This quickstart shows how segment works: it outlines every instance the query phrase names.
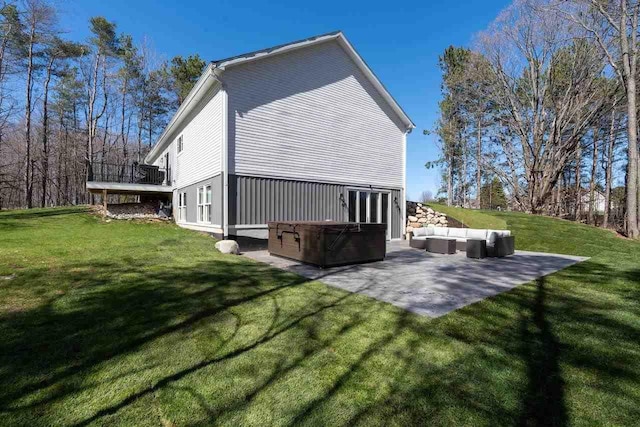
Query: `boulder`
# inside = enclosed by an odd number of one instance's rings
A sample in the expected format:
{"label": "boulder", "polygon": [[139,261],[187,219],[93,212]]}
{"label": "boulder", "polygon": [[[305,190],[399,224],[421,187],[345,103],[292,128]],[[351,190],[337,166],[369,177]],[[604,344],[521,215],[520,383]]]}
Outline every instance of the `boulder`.
{"label": "boulder", "polygon": [[406,232],[409,233],[413,232],[414,228],[410,226],[409,226],[407,227],[406,228]]}
{"label": "boulder", "polygon": [[409,226],[415,228],[423,227],[422,226],[422,224],[417,222],[413,222],[409,223]]}
{"label": "boulder", "polygon": [[427,213],[432,214],[436,213],[435,212],[432,208],[428,207],[427,208]]}
{"label": "boulder", "polygon": [[408,221],[411,222],[415,222],[417,221],[417,217],[412,215],[410,216],[408,216]]}
{"label": "boulder", "polygon": [[425,218],[419,218],[418,221],[418,223],[426,223],[427,221],[427,219]]}
{"label": "boulder", "polygon": [[219,250],[221,253],[238,255],[240,253],[239,248],[239,246],[237,242],[232,240],[220,240],[222,241],[218,241],[215,245],[215,248]]}

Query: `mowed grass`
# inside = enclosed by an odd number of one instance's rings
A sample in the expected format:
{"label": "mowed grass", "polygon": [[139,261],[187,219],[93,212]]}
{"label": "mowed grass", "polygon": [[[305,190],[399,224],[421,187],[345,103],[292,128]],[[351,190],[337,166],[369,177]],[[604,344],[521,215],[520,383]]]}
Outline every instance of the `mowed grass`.
{"label": "mowed grass", "polygon": [[453,217],[464,224],[470,227],[499,230],[506,229],[506,223],[503,219],[482,211],[450,207],[442,204],[430,203],[428,205],[437,211]]}
{"label": "mowed grass", "polygon": [[474,213],[496,217],[515,232],[517,248],[587,255],[592,259],[532,283],[436,319],[423,318],[360,295],[351,294],[238,257],[217,254],[212,238],[168,224],[103,221],[78,208],[0,212],[0,425],[36,426],[53,425],[162,425],[166,426],[237,425],[633,425],[640,419],[640,248],[638,243],[623,240],[606,231],[553,219],[517,214],[466,211],[472,227]]}

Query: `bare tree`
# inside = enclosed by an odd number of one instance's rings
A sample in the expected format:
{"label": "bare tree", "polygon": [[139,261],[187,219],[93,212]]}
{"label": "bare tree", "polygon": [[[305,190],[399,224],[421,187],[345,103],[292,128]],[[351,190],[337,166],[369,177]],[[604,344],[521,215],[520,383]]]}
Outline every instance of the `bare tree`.
{"label": "bare tree", "polygon": [[53,37],[48,43],[49,45],[44,53],[46,58],[45,77],[43,91],[42,112],[43,116],[42,121],[42,144],[41,167],[41,208],[46,206],[47,187],[49,183],[49,114],[48,110],[49,104],[49,91],[52,78],[57,71],[55,67],[58,61],[71,58],[76,58],[81,56],[86,52],[86,48],[81,44],[65,41],[57,37]]}
{"label": "bare tree", "polygon": [[626,190],[626,222],[627,232],[630,237],[635,238],[640,236],[638,221],[639,213],[638,192],[640,188],[638,172],[637,117],[637,88],[638,72],[637,68],[638,56],[638,29],[640,9],[640,2],[631,0],[602,1],[598,0],[572,0],[554,3],[552,7],[560,13],[569,21],[578,25],[584,31],[583,37],[593,42],[599,47],[625,92],[627,104],[627,145],[628,165]]}
{"label": "bare tree", "polygon": [[598,50],[590,43],[573,40],[570,26],[562,25],[556,13],[541,7],[545,1],[519,0],[505,10],[479,38],[479,47],[489,61],[496,82],[492,88],[496,105],[507,113],[502,117],[512,139],[504,142],[517,148],[518,156],[506,150],[502,151],[502,157],[511,157],[510,162],[522,161],[513,168],[520,171],[521,177],[526,185],[524,193],[517,193],[513,185],[510,192],[532,213],[540,212],[546,205],[566,165],[575,155],[576,150],[584,134],[603,114],[605,104],[600,79],[604,66]]}
{"label": "bare tree", "polygon": [[24,128],[25,132],[25,199],[27,208],[33,207],[33,178],[35,161],[32,157],[32,126],[33,98],[34,75],[38,67],[37,60],[41,55],[40,49],[45,40],[52,32],[57,18],[55,10],[42,0],[24,0],[24,19],[25,31],[23,35],[23,41],[26,73],[25,86]]}

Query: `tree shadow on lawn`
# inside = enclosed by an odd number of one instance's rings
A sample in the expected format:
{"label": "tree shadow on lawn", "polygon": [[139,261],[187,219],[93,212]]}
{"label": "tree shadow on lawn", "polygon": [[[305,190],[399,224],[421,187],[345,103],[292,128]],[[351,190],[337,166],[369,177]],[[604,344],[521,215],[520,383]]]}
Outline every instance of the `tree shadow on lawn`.
{"label": "tree shadow on lawn", "polygon": [[[70,265],[51,279],[69,282],[71,292],[54,296],[38,307],[0,316],[0,383],[9,385],[0,390],[0,419],[34,425],[81,425],[118,421],[117,417],[139,402],[150,400],[163,407],[163,416],[180,425],[206,425],[216,421],[239,425],[253,410],[265,417],[263,408],[270,408],[274,418],[263,423],[314,424],[397,423],[563,425],[569,424],[564,368],[586,369],[598,376],[597,392],[607,389],[611,405],[624,414],[635,410],[623,404],[629,396],[618,381],[638,381],[634,355],[638,348],[638,329],[606,315],[607,302],[599,303],[564,294],[542,280],[432,321],[359,295],[336,290],[257,263],[214,260],[182,268],[148,267],[144,265],[100,263]],[[21,277],[24,285],[44,286],[46,270],[34,270]],[[582,274],[571,269],[556,276]]]}
{"label": "tree shadow on lawn", "polygon": [[0,211],[0,231],[5,231],[17,229],[32,228],[37,226],[37,224],[30,224],[24,221],[36,219],[41,219],[58,216],[65,218],[67,218],[71,215],[75,215],[86,214],[87,209],[75,207],[73,208],[65,208],[25,210],[13,210],[6,212]]}
{"label": "tree shadow on lawn", "polygon": [[44,218],[56,216],[63,216],[85,214],[88,210],[87,208],[73,207],[67,208],[55,208],[35,209],[13,210],[5,212],[0,211],[0,220],[24,220]]}

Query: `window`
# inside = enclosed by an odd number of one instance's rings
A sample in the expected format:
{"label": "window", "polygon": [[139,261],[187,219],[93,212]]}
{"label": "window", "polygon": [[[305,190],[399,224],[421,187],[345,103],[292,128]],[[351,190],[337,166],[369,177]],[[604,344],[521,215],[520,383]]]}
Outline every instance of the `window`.
{"label": "window", "polygon": [[387,238],[390,238],[389,230],[390,212],[390,193],[386,192],[371,190],[348,190],[348,222],[375,223],[382,223],[387,224]]}
{"label": "window", "polygon": [[183,137],[181,134],[178,138],[177,143],[177,150],[178,154],[182,152],[183,150]]}
{"label": "window", "polygon": [[198,222],[202,222],[211,223],[211,185],[207,185],[198,188]]}
{"label": "window", "polygon": [[349,196],[348,194],[349,199],[348,206],[348,221],[351,222],[357,222],[356,217],[357,219],[357,211],[356,207],[357,191],[349,191]]}
{"label": "window", "polygon": [[186,221],[186,210],[187,196],[186,192],[182,192],[180,193],[179,194],[178,215],[178,220],[181,221]]}

